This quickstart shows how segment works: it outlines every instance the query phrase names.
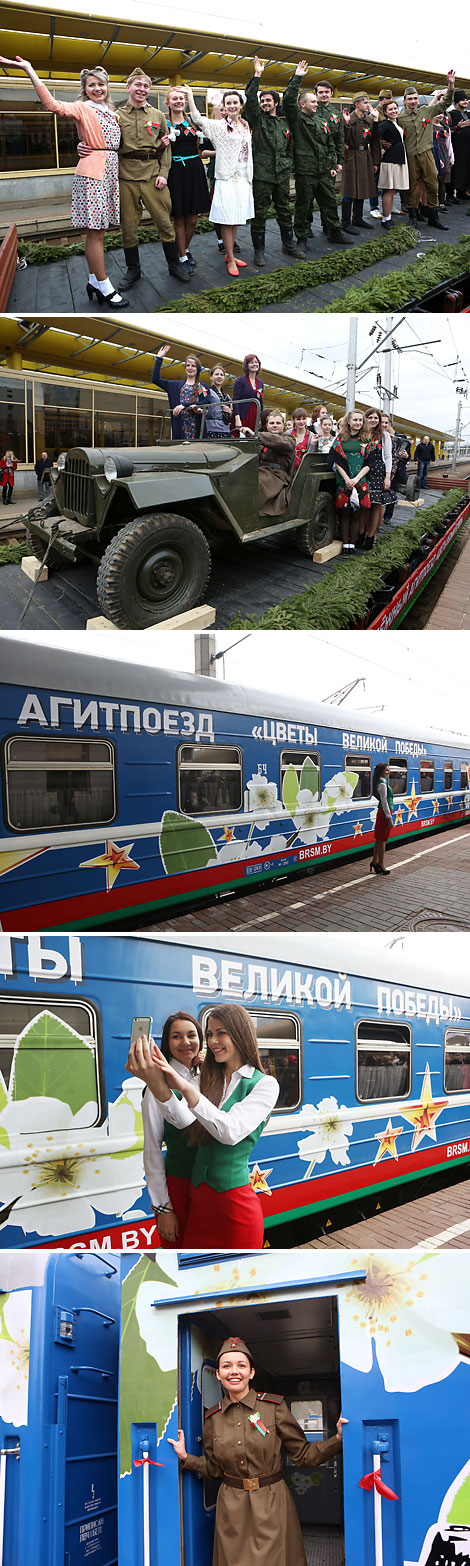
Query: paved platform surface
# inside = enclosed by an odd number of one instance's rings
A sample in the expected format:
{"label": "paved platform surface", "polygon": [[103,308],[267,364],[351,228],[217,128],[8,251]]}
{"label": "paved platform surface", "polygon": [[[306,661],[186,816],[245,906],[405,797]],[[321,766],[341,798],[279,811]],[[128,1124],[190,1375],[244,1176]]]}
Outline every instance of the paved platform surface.
{"label": "paved platform surface", "polygon": [[404,1247],[414,1250],[439,1249],[468,1249],[470,1245],[470,1180],[465,1180],[440,1190],[417,1196],[390,1210],[336,1229],[331,1233],[303,1244],[298,1248],[327,1249],[400,1249]]}
{"label": "paved platform surface", "polygon": [[464,530],[465,538],[457,561],[439,597],[426,622],[429,629],[458,630],[470,630],[470,532],[467,524]]}
{"label": "paved platform surface", "polygon": [[[225,264],[218,250],[215,232],[195,236],[192,248],[198,267],[189,285],[182,285],[169,276],[160,243],[150,242],[141,245],[142,280],[130,291],[130,311],[142,313],[163,310],[171,301],[184,299],[185,294],[196,294],[206,289],[230,285]],[[95,313],[97,308],[96,300],[89,302],[86,292],[88,273],[84,254],[65,260],[48,262],[39,266],[28,264],[27,269],[16,273],[8,305],[9,312],[31,315],[37,311]],[[418,252],[428,253],[436,242],[454,242],[468,232],[467,202],[441,214],[442,221],[448,224],[448,234],[430,228],[426,222],[418,225],[419,244],[404,255],[377,263],[334,284],[323,285],[317,289],[303,289],[293,300],[265,307],[270,311],[298,310],[305,311],[321,308],[355,284],[413,262]],[[241,228],[239,236],[242,258],[246,263],[243,278],[262,277],[279,268],[295,266],[296,261],[283,254],[279,230],[273,218],[267,223],[266,266],[264,272],[254,266],[250,232]],[[313,219],[313,239],[309,241],[308,260],[314,260],[339,251],[323,237],[319,212],[315,212]],[[117,289],[126,269],[123,249],[109,252],[109,274]],[[380,222],[371,219],[371,230],[359,230],[352,243],[357,246],[382,234]],[[395,213],[393,226],[401,226],[407,219]]]}
{"label": "paved platform surface", "polygon": [[385,863],[391,874],[385,878],[369,872],[369,854],[301,876],[278,881],[250,893],[226,897],[210,906],[157,920],[139,927],[162,931],[343,931],[470,930],[470,828],[470,824],[441,833],[430,833],[410,842],[393,845],[393,837],[389,841]]}
{"label": "paved platform surface", "polygon": [[[228,628],[234,616],[241,612],[259,617],[270,607],[320,581],[323,574],[337,566],[338,558],[321,566],[298,552],[292,535],[243,547],[233,538],[224,534],[214,549],[212,570],[206,601],[216,609],[216,628]],[[24,629],[85,629],[87,620],[101,613],[96,596],[96,568],[93,563],[84,560],[78,565],[52,572],[47,582],[39,582],[23,622]],[[0,573],[0,630],[16,629],[31,591],[31,583],[18,564],[2,566]],[[398,525],[416,514],[414,505],[397,504],[391,523],[382,525],[381,536],[391,527]],[[425,492],[423,509],[436,503],[438,493]]]}

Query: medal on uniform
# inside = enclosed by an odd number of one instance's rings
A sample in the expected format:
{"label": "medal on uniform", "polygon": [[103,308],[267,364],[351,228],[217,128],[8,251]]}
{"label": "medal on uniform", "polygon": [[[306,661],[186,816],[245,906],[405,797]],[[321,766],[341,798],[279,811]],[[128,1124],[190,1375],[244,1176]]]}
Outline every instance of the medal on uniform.
{"label": "medal on uniform", "polygon": [[258,1431],[263,1437],[267,1435],[267,1430],[263,1423],[262,1423],[260,1415],[258,1411],[249,1416],[249,1421]]}

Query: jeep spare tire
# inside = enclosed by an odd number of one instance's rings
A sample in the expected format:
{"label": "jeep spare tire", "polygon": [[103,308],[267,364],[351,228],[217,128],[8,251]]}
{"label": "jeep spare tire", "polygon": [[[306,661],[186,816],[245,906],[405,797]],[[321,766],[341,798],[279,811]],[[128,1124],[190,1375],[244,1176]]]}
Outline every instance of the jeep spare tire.
{"label": "jeep spare tire", "polygon": [[325,547],[334,541],[336,534],[336,510],[333,498],[328,492],[324,491],[317,496],[312,516],[307,523],[297,529],[295,533],[295,539],[297,547],[302,554],[312,556],[316,550]]}
{"label": "jeep spare tire", "polygon": [[102,613],[116,625],[123,628],[144,628],[193,608],[203,600],[210,576],[211,560],[208,544],[201,530],[190,520],[176,514],[162,513],[154,515],[147,514],[126,524],[111,541],[102,558],[97,575],[97,596]]}

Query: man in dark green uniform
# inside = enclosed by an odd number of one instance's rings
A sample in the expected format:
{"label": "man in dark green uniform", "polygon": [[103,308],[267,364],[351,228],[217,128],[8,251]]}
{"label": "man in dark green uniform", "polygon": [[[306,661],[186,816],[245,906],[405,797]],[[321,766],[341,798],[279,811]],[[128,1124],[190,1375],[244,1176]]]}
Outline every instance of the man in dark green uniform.
{"label": "man in dark green uniform", "polygon": [[244,110],[244,115],[252,131],[253,165],[253,194],[255,213],[251,228],[255,265],[265,266],[265,225],[272,200],[281,234],[283,251],[297,259],[297,251],[294,240],[290,204],[290,178],[292,167],[292,139],[286,121],[277,115],[280,98],[278,91],[267,89],[258,95],[258,84],[263,71],[263,64],[256,55],[254,61],[254,73],[247,86]]}
{"label": "man in dark green uniform", "polygon": [[124,291],[129,290],[141,277],[137,230],[142,218],[143,204],[158,230],[170,274],[181,282],[190,281],[189,269],[180,263],[171,214],[171,201],[167,183],[167,178],[171,162],[171,152],[167,137],[167,125],[164,113],[148,103],[151,81],[139,67],[131,73],[127,83],[128,103],[119,107],[121,142],[119,150],[119,176],[121,223],[127,272],[121,286]]}
{"label": "man in dark green uniform", "polygon": [[[334,147],[334,161],[336,161],[336,179],[340,178],[344,160],[344,126],[341,105],[335,106],[332,102],[333,88],[327,80],[320,80],[315,86],[317,101],[316,117],[323,128],[326,124],[331,137],[329,145]],[[325,223],[322,216],[322,225],[325,231]]]}
{"label": "man in dark green uniform", "polygon": [[404,91],[404,108],[398,117],[398,123],[404,131],[406,152],[409,170],[408,217],[410,223],[415,224],[417,219],[416,204],[416,186],[420,177],[426,188],[428,208],[428,222],[430,226],[445,230],[449,227],[439,219],[439,206],[437,169],[433,153],[433,120],[436,115],[447,108],[452,101],[455,84],[455,72],[451,70],[448,74],[448,88],[443,97],[434,101],[429,105],[420,105],[417,89],[413,86],[406,87]]}
{"label": "man in dark green uniform", "polygon": [[317,199],[326,236],[333,243],[352,243],[341,231],[334,191],[337,163],[336,145],[328,122],[317,116],[317,100],[315,92],[302,90],[303,79],[308,69],[308,62],[302,59],[283,96],[283,110],[292,133],[294,144],[294,163],[296,183],[296,200],[294,226],[297,239],[297,254],[302,258],[306,257],[306,243],[312,220],[314,199]]}

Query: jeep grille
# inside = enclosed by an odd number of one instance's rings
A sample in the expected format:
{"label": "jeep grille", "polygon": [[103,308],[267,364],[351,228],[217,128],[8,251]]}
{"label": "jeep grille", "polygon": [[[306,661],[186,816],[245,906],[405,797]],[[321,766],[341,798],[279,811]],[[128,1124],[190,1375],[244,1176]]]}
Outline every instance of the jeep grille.
{"label": "jeep grille", "polygon": [[74,518],[79,518],[87,521],[89,516],[90,496],[90,472],[89,463],[86,457],[67,457],[64,472],[64,509],[66,513],[72,514]]}

